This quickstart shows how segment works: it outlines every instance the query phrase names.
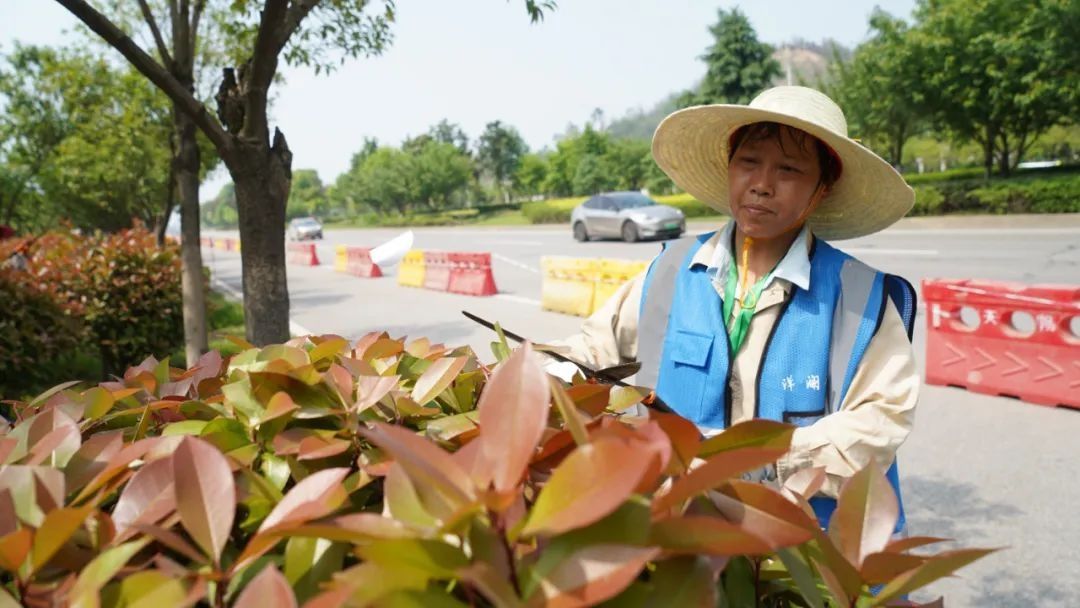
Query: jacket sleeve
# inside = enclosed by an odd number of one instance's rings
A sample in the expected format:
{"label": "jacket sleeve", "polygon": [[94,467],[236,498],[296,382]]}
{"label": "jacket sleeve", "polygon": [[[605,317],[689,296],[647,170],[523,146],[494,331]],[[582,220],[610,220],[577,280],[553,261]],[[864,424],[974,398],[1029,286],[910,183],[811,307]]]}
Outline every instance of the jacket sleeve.
{"label": "jacket sleeve", "polygon": [[869,344],[838,412],[824,417],[812,425],[795,429],[790,452],[777,462],[777,474],[781,483],[800,469],[824,466],[827,478],[821,493],[836,498],[844,481],[873,460],[883,468],[890,466],[898,449],[912,429],[920,385],[913,349],[899,314],[891,302],[886,308],[880,328]]}
{"label": "jacket sleeve", "polygon": [[637,334],[640,300],[645,274],[643,273],[620,287],[608,301],[583,322],[580,333],[552,342],[548,345],[561,347],[559,353],[596,370],[635,360],[637,352]]}

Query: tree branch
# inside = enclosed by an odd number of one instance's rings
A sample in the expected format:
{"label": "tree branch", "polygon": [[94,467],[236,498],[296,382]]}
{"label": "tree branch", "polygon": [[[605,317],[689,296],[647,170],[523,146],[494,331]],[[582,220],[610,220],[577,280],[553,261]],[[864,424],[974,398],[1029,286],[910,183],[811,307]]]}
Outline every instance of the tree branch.
{"label": "tree branch", "polygon": [[111,46],[121,53],[133,66],[171,99],[179,109],[189,115],[193,121],[215,146],[223,159],[228,158],[231,154],[233,144],[231,137],[209,113],[203,104],[175,78],[142,49],[129,37],[107,18],[98,12],[84,0],[56,0],[64,7]]}
{"label": "tree branch", "polygon": [[137,0],[143,16],[151,31],[159,53],[165,66],[171,70],[173,60],[162,36],[156,20],[146,0]]}
{"label": "tree branch", "polygon": [[205,0],[197,0],[194,9],[190,30],[190,43],[189,47],[193,55],[197,54],[197,41],[199,24],[206,2]]}
{"label": "tree branch", "polygon": [[266,0],[262,13],[250,65],[250,83],[257,87],[264,87],[268,88],[276,71],[277,61],[281,46],[279,39],[288,11],[288,0]]}
{"label": "tree branch", "polygon": [[282,37],[280,41],[280,47],[283,48],[287,41],[299,27],[303,19],[319,4],[321,0],[296,0],[289,9],[282,32]]}

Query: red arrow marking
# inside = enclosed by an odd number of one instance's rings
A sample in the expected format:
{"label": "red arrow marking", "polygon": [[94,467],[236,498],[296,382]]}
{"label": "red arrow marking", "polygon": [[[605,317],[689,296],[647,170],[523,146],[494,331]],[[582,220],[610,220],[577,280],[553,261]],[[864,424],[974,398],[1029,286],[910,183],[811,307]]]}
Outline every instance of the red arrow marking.
{"label": "red arrow marking", "polygon": [[[1080,387],[1080,380],[1075,380],[1077,381],[1074,381],[1069,384],[1070,388]],[[1075,361],[1074,360],[1073,365],[1080,369],[1080,361]]]}
{"label": "red arrow marking", "polygon": [[944,344],[946,348],[952,352],[955,356],[942,362],[942,366],[949,366],[964,360],[968,357],[961,351],[957,349],[950,344],[946,342]]}
{"label": "red arrow marking", "polygon": [[1063,369],[1051,361],[1041,356],[1037,357],[1037,359],[1053,371],[1034,377],[1033,380],[1037,382],[1063,375],[1064,371]]}
{"label": "red arrow marking", "polygon": [[1018,357],[1007,351],[1003,354],[1018,366],[1002,372],[1002,376],[1007,376],[1029,370],[1031,367]]}
{"label": "red arrow marking", "polygon": [[972,349],[986,360],[984,362],[972,368],[972,371],[979,370],[992,366],[996,364],[996,359],[992,357],[981,348],[976,347]]}

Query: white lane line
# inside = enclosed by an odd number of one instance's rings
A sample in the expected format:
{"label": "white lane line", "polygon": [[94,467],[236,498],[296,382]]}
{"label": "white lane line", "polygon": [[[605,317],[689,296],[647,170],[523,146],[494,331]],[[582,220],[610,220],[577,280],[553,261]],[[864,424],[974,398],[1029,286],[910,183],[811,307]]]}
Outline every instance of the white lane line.
{"label": "white lane line", "polygon": [[870,254],[903,256],[924,257],[935,257],[940,255],[939,250],[921,249],[906,249],[876,248],[871,247],[869,248],[842,248],[842,250],[852,255],[865,255]]}
{"label": "white lane line", "polygon": [[1080,234],[1080,228],[928,228],[905,227],[886,230],[880,233],[889,236],[910,236],[933,235],[957,235],[962,236],[966,235],[979,236],[995,235],[1010,236],[1037,235],[1069,235]]}
{"label": "white lane line", "polygon": [[[241,302],[243,301],[243,294],[236,290],[220,279],[212,278],[212,285],[224,292],[230,297]],[[295,336],[300,336],[313,335],[313,333],[301,325],[290,319],[289,324],[290,333]]]}
{"label": "white lane line", "polygon": [[485,244],[494,245],[523,246],[544,246],[548,244],[546,243],[538,241],[516,240],[493,240],[488,242]]}
{"label": "white lane line", "polygon": [[496,294],[494,297],[505,300],[539,307],[542,303],[538,300],[509,294]]}
{"label": "white lane line", "polygon": [[536,274],[540,274],[540,270],[536,268],[517,261],[497,253],[491,253],[492,257],[499,260],[532,273]]}

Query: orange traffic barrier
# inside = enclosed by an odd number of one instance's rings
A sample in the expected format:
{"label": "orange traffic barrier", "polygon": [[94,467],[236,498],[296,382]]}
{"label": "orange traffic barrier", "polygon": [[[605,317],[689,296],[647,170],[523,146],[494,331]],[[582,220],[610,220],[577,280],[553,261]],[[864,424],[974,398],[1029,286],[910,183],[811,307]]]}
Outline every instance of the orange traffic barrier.
{"label": "orange traffic barrier", "polygon": [[970,280],[923,280],[922,290],[927,309],[926,383],[934,385],[958,386],[974,392],[1015,397],[1036,404],[1080,408],[1080,286],[1040,285]]}
{"label": "orange traffic barrier", "polygon": [[424,259],[425,272],[423,283],[423,288],[439,291],[449,291],[450,275],[451,268],[449,256],[446,252],[432,251],[425,251],[423,255]]}
{"label": "orange traffic barrier", "polygon": [[288,262],[292,264],[311,266],[316,266],[320,264],[314,244],[292,243],[287,244]]}
{"label": "orange traffic barrier", "polygon": [[451,293],[480,296],[495,295],[497,291],[491,267],[491,253],[471,253],[458,252],[447,254],[450,267],[448,289]]}
{"label": "orange traffic barrier", "polygon": [[368,278],[376,278],[384,276],[378,265],[373,262],[370,255],[371,248],[350,247],[346,247],[346,257],[345,272],[356,276]]}

